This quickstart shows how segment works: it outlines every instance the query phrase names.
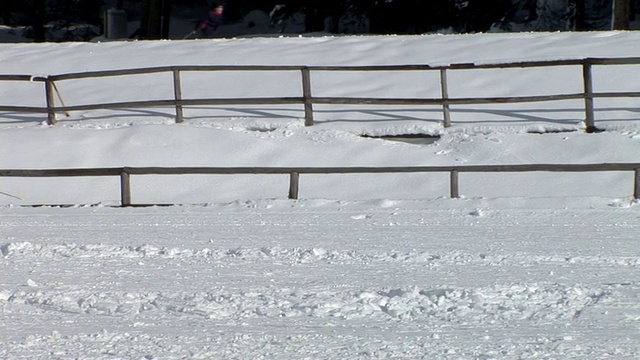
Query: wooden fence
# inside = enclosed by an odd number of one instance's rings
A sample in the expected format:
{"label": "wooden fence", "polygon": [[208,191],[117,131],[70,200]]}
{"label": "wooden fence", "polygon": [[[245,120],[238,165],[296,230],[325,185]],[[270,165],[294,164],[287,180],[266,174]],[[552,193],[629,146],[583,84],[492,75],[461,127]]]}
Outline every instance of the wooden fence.
{"label": "wooden fence", "polygon": [[[175,120],[178,124],[184,121],[183,107],[188,106],[217,105],[256,105],[299,104],[304,106],[305,118],[305,125],[310,126],[314,124],[313,104],[350,105],[396,105],[441,106],[443,113],[443,127],[450,127],[452,123],[451,114],[451,107],[456,105],[539,102],[582,99],[584,104],[586,132],[596,132],[594,98],[640,98],[640,92],[595,92],[593,84],[592,68],[596,66],[619,65],[640,65],[640,56],[630,58],[589,58],[573,60],[535,61],[492,64],[475,64],[471,63],[455,64],[444,66],[408,65],[356,66],[171,66],[148,68],[100,71],[51,75],[45,77],[26,75],[0,75],[0,81],[34,81],[45,82],[45,107],[0,105],[0,111],[43,113],[47,113],[47,123],[51,125],[56,124],[56,113],[66,113],[81,110],[171,107],[175,108]],[[495,69],[549,67],[558,66],[578,66],[582,68],[583,91],[578,93],[528,96],[460,98],[452,97],[447,78],[448,72],[460,70]],[[440,75],[440,97],[432,98],[379,98],[357,97],[316,97],[312,95],[311,73],[320,71],[341,72],[367,71],[372,72],[413,71],[438,71]],[[301,73],[302,96],[284,97],[240,98],[215,98],[183,99],[181,73],[202,71],[296,71]],[[77,79],[147,74],[169,72],[173,74],[173,99],[168,99],[73,105],[66,106],[55,82]],[[56,106],[55,101],[56,95],[62,106]]]}
{"label": "wooden fence", "polygon": [[385,167],[174,167],[170,168],[162,167],[133,167],[58,169],[34,170],[24,169],[0,170],[0,177],[79,177],[120,176],[121,206],[149,206],[147,205],[134,205],[132,201],[132,190],[129,178],[133,175],[175,175],[198,174],[225,175],[240,174],[290,174],[288,199],[298,199],[300,174],[340,174],[385,173],[437,173],[448,172],[450,176],[450,198],[459,198],[459,173],[516,172],[601,172],[624,171],[633,173],[633,199],[640,199],[640,163],[605,163],[603,164],[544,164],[522,165],[482,165],[448,166]]}

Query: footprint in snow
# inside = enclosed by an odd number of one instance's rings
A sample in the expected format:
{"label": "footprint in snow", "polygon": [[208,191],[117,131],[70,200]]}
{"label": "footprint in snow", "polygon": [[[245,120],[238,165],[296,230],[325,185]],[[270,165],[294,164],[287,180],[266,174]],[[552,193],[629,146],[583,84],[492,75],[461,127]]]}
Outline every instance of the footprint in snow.
{"label": "footprint in snow", "polygon": [[485,215],[485,213],[483,209],[475,209],[469,213],[469,215],[477,217],[481,217]]}

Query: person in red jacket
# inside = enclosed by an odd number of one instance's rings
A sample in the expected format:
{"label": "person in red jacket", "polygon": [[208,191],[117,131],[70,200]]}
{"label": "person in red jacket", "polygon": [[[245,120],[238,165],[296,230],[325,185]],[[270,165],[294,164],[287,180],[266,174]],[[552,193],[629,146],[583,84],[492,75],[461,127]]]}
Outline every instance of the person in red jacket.
{"label": "person in red jacket", "polygon": [[225,7],[221,4],[214,3],[211,8],[212,9],[209,14],[207,18],[197,24],[196,29],[201,31],[203,36],[206,38],[211,38],[214,34],[222,22],[222,15]]}

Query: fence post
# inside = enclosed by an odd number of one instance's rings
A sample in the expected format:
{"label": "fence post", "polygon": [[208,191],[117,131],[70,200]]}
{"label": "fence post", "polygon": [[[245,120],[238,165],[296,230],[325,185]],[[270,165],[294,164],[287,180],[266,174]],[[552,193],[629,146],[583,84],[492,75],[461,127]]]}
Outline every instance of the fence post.
{"label": "fence post", "polygon": [[131,193],[130,178],[130,174],[126,172],[126,169],[123,169],[120,174],[121,190],[121,206],[124,207],[131,206]]}
{"label": "fence post", "polygon": [[173,69],[172,72],[173,72],[174,94],[176,102],[176,118],[175,123],[183,123],[183,107],[179,103],[182,99],[181,88],[180,73],[178,69]]}
{"label": "fence post", "polygon": [[639,200],[640,200],[640,168],[636,168],[634,171],[634,175],[635,179],[634,184],[634,196],[633,194],[634,199]]}
{"label": "fence post", "polygon": [[299,173],[295,172],[291,172],[290,175],[290,180],[289,193],[288,198],[291,199],[298,199],[299,185]]}
{"label": "fence post", "polygon": [[313,126],[314,124],[313,114],[311,86],[310,72],[309,68],[305,66],[301,70],[302,75],[303,91],[304,104],[305,114],[305,126]]}
{"label": "fence post", "polygon": [[47,125],[55,125],[57,121],[56,122],[56,117],[55,113],[53,109],[55,107],[54,96],[53,82],[48,76],[45,80],[45,94],[46,98],[47,116]]}
{"label": "fence post", "polygon": [[595,126],[595,118],[594,107],[593,90],[592,65],[589,59],[584,59],[583,66],[583,79],[584,85],[585,107],[585,115],[586,133],[592,133],[597,132],[597,128]]}
{"label": "fence post", "polygon": [[453,198],[459,198],[459,174],[458,170],[451,170],[450,173],[450,197]]}
{"label": "fence post", "polygon": [[449,98],[448,93],[448,89],[447,74],[446,69],[442,68],[444,69],[440,69],[441,91],[442,98],[443,102],[443,125],[446,129],[451,126],[450,107],[448,100]]}

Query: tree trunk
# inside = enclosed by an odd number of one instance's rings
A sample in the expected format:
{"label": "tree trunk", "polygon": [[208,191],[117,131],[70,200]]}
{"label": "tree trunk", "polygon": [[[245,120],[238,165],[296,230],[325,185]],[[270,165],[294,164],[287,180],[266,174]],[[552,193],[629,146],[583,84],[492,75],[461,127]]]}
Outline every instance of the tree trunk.
{"label": "tree trunk", "polygon": [[172,1],[174,0],[163,0],[162,15],[162,21],[161,38],[164,39],[169,39],[169,32],[171,15]]}
{"label": "tree trunk", "polygon": [[324,22],[325,14],[323,6],[321,6],[318,1],[312,0],[308,2],[304,12],[305,16],[305,32],[315,32],[324,30]]}
{"label": "tree trunk", "polygon": [[12,20],[12,16],[13,0],[3,0],[1,6],[0,4],[0,8],[2,12],[2,23],[5,25],[11,25]]}
{"label": "tree trunk", "polygon": [[569,10],[572,17],[572,23],[569,30],[578,31],[584,31],[589,30],[585,21],[586,17],[586,13],[585,0],[569,0]]}
{"label": "tree trunk", "polygon": [[156,40],[161,38],[162,24],[162,4],[163,0],[146,0],[149,8],[149,15],[146,28],[146,37],[149,39]]}
{"label": "tree trunk", "polygon": [[613,30],[629,30],[630,24],[630,18],[631,0],[613,0]]}
{"label": "tree trunk", "polygon": [[44,24],[45,20],[46,8],[46,0],[33,0],[32,19],[32,26],[34,42],[44,42],[46,41]]}

